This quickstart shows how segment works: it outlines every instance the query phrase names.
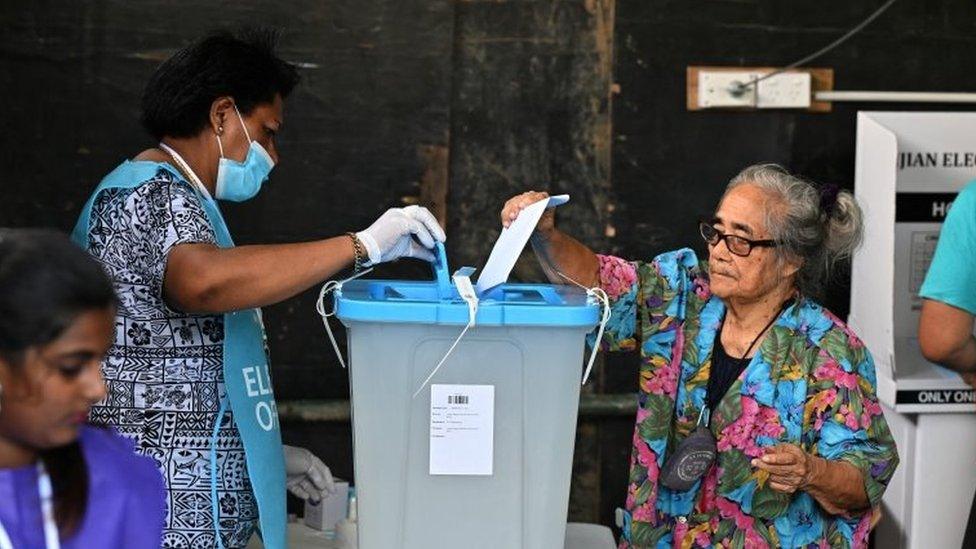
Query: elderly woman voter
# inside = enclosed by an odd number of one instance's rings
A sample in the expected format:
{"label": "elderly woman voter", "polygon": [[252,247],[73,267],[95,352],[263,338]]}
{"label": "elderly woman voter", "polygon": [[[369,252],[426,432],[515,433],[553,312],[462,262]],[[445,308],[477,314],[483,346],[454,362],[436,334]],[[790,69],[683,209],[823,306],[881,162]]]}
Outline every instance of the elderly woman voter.
{"label": "elderly woman voter", "polygon": [[268,366],[259,307],[283,301],[351,266],[356,269],[406,256],[432,260],[431,246],[446,236],[429,211],[416,206],[388,211],[366,230],[332,238],[295,244],[235,246],[216,201],[246,201],[257,195],[280,158],[275,139],[283,124],[283,102],[298,80],[295,68],[275,55],[273,34],[252,33],[241,37],[217,33],[187,47],[163,63],[150,78],[143,97],[143,124],[158,144],[123,162],[98,185],[81,214],[73,238],[101,262],[113,279],[120,301],[115,323],[115,340],[102,367],[109,395],[91,411],[92,422],[113,426],[136,441],[138,451],[155,459],[168,484],[168,514],[162,545],[177,547],[242,547],[248,542],[258,521],[265,547],[285,547],[285,485],[301,497],[316,499],[333,485],[329,470],[304,448],[282,447]]}
{"label": "elderly woman voter", "polygon": [[[702,262],[690,248],[665,253],[648,262],[631,262],[595,253],[555,227],[551,211],[540,221],[531,240],[537,256],[553,283],[571,279],[588,286],[601,286],[611,299],[612,314],[605,343],[611,350],[640,348],[639,399],[626,506],[629,517],[620,547],[866,547],[872,520],[897,463],[896,448],[875,394],[875,371],[870,353],[845,324],[814,300],[833,262],[850,254],[861,237],[861,212],[850,193],[815,187],[773,164],[748,167],[731,180],[712,219],[700,224],[700,232],[708,247],[708,259]],[[546,195],[532,191],[508,200],[502,212],[503,225],[511,222],[522,208]]]}

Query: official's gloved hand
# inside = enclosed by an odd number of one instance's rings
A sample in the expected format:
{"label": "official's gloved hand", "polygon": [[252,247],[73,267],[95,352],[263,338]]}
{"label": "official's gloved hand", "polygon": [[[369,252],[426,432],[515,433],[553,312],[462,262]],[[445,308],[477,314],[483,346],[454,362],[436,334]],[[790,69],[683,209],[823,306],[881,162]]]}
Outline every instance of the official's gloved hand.
{"label": "official's gloved hand", "polygon": [[301,499],[317,503],[325,496],[334,493],[336,487],[330,469],[317,457],[305,448],[283,445],[288,490]]}
{"label": "official's gloved hand", "polygon": [[430,249],[434,247],[436,241],[445,242],[446,235],[434,216],[425,208],[413,205],[402,208],[389,209],[367,229],[355,234],[366,249],[368,256],[367,267],[405,257],[421,259],[432,262],[436,258]]}

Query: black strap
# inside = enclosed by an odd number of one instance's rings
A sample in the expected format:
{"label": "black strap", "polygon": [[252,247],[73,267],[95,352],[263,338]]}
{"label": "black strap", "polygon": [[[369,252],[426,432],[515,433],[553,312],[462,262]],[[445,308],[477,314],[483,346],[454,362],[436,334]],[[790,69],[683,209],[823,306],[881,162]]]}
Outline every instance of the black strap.
{"label": "black strap", "polygon": [[[753,340],[743,355],[740,359],[746,359],[749,355],[749,354],[760,339],[766,332],[776,321],[782,313],[793,301],[792,298],[783,304],[779,310],[769,321]],[[720,327],[719,334],[722,332]],[[723,326],[724,324],[724,317],[723,319]]]}
{"label": "black strap", "polygon": [[[785,302],[753,340],[743,355],[738,358],[730,356],[721,344],[721,335],[724,318],[716,333],[712,355],[712,369],[709,376],[709,381],[707,385],[705,402],[709,410],[713,410],[734,382],[748,365],[751,360],[749,354],[764,335],[786,309],[795,301],[791,298]],[[725,370],[721,376],[716,376],[717,369],[723,366],[733,368],[732,372]]]}

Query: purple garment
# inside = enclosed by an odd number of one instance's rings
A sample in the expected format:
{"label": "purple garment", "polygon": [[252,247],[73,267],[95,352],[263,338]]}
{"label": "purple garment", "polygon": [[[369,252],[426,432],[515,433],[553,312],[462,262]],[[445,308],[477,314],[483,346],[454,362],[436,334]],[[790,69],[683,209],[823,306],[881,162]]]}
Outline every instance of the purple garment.
{"label": "purple garment", "polygon": [[[79,440],[89,474],[89,490],[85,517],[80,527],[69,539],[60,541],[62,549],[120,548],[131,549],[159,548],[165,516],[165,493],[161,474],[151,459],[135,454],[131,442],[109,430],[85,426],[80,430]],[[0,469],[0,520],[17,549],[45,549],[41,504],[38,490],[36,465],[10,469]]]}

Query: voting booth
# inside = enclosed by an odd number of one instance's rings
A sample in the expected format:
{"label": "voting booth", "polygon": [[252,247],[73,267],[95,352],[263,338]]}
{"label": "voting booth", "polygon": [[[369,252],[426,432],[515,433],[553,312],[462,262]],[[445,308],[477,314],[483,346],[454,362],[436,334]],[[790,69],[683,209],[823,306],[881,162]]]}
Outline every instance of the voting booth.
{"label": "voting booth", "polygon": [[878,394],[898,447],[901,463],[884,497],[884,518],[876,533],[876,547],[960,548],[976,484],[976,392],[954,372],[924,360],[918,347],[917,330],[921,304],[918,294],[937,244],[941,225],[958,191],[976,176],[976,113],[886,112],[858,113],[855,194],[865,213],[865,242],[853,258],[850,325],[870,349],[876,362]]}

